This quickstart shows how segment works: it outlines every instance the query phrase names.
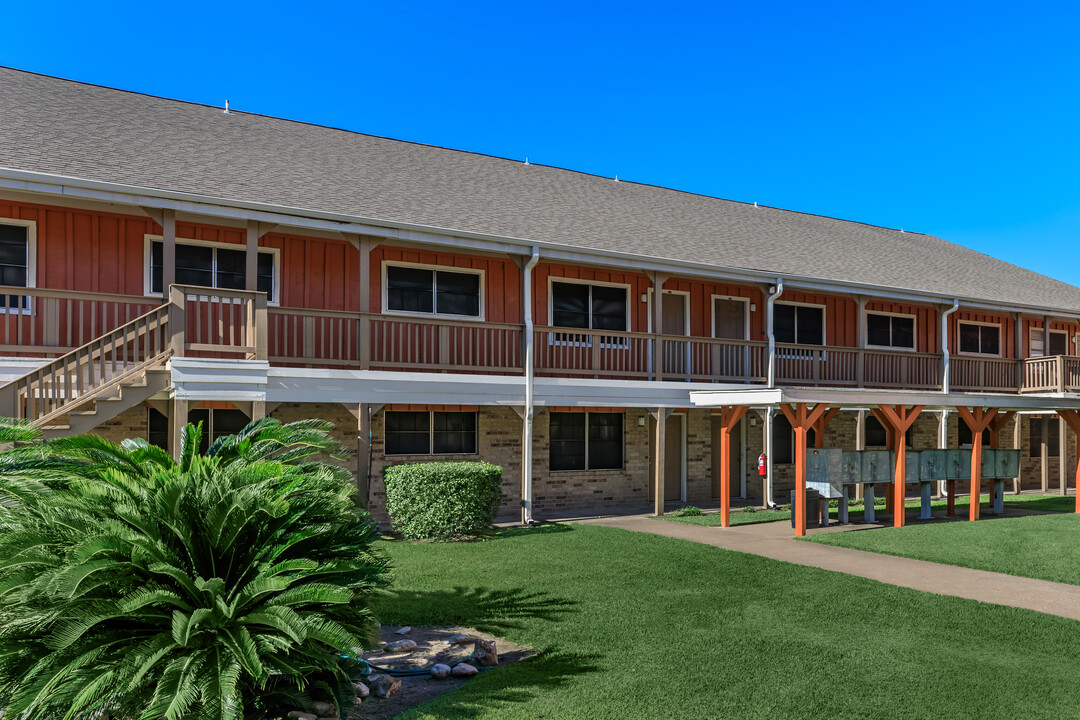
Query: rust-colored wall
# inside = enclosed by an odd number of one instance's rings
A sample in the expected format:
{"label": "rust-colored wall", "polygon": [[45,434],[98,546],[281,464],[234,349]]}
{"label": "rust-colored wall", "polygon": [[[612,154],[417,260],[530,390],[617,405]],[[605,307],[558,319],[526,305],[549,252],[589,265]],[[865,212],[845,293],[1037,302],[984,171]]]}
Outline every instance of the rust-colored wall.
{"label": "rust-colored wall", "polygon": [[[826,344],[831,346],[846,347],[853,347],[857,345],[857,304],[853,298],[831,295],[807,293],[787,290],[777,301],[778,303],[789,302],[825,305]],[[764,314],[764,309],[759,305],[759,310]]]}
{"label": "rust-colored wall", "polygon": [[750,303],[755,305],[756,309],[750,312],[750,330],[748,340],[765,340],[765,315],[763,306],[764,296],[761,290],[755,287],[677,278],[671,278],[664,283],[664,289],[690,293],[690,331],[692,336],[701,337],[713,337],[712,318],[712,295],[748,298]]}
{"label": "rust-colored wall", "polygon": [[883,312],[915,316],[916,351],[926,353],[940,353],[940,344],[939,313],[934,307],[930,306],[890,302],[868,301],[865,308],[869,312]]}
{"label": "rust-colored wall", "polygon": [[958,324],[962,321],[999,324],[1001,328],[1001,358],[1016,358],[1016,350],[1014,321],[1009,315],[961,309],[949,316],[949,347],[951,352],[959,354]]}
{"label": "rust-colored wall", "polygon": [[[1066,333],[1068,337],[1068,349],[1070,354],[1075,355],[1080,353],[1080,348],[1075,341],[1077,333],[1080,333],[1080,323],[1065,321],[1056,321],[1052,320],[1049,327],[1053,331],[1061,331]],[[1022,324],[1023,339],[1024,347],[1020,350],[1025,357],[1030,356],[1030,338],[1032,329],[1042,329],[1044,324],[1044,318],[1024,317]]]}
{"label": "rust-colored wall", "polygon": [[523,323],[521,304],[521,271],[510,259],[456,253],[449,251],[423,250],[380,245],[371,252],[371,264],[370,307],[374,313],[382,310],[382,266],[384,261],[392,261],[483,270],[484,278],[485,319],[489,322],[500,323]]}
{"label": "rust-colored wall", "polygon": [[549,325],[549,303],[548,298],[549,278],[564,278],[599,282],[629,284],[628,297],[630,320],[629,332],[648,332],[648,312],[647,303],[642,303],[640,297],[651,287],[651,283],[644,274],[614,270],[546,263],[541,262],[534,269],[533,289],[534,307],[534,320],[537,325]]}

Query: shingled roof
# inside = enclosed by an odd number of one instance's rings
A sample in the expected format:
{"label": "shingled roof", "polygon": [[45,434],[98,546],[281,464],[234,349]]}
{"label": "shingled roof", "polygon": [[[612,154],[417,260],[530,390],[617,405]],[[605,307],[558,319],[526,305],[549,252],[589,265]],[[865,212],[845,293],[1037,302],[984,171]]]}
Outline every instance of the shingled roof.
{"label": "shingled roof", "polygon": [[326,212],[560,245],[753,270],[1051,308],[1080,310],[1080,289],[932,236],[743,203],[543,166],[307,124],[139,94],[0,67],[0,167],[312,211]]}

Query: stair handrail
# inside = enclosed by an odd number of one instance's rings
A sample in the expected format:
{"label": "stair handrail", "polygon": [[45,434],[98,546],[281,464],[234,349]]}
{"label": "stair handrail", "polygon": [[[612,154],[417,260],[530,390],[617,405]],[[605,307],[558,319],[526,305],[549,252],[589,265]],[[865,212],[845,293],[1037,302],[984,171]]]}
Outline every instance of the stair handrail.
{"label": "stair handrail", "polygon": [[[101,395],[139,372],[162,362],[171,355],[170,339],[160,332],[169,324],[169,304],[164,304],[65,354],[5,384],[0,387],[0,404],[14,411],[13,416],[29,420],[38,425],[71,411],[76,407]],[[108,380],[103,379],[108,365],[102,364],[100,382],[96,372],[95,363],[99,358],[103,360],[110,350],[114,352],[112,363],[113,371],[117,369],[116,350],[123,347],[126,357],[126,347],[129,342],[136,342],[142,337],[153,339],[153,346],[147,343],[143,359]],[[89,370],[88,384],[96,387],[73,395],[70,369],[76,373],[76,383],[81,385],[82,375],[79,371],[83,366]],[[51,391],[52,397],[35,397],[34,391],[45,387],[45,378],[52,378]],[[62,381],[65,390],[62,403],[58,391],[60,386],[58,381]]]}

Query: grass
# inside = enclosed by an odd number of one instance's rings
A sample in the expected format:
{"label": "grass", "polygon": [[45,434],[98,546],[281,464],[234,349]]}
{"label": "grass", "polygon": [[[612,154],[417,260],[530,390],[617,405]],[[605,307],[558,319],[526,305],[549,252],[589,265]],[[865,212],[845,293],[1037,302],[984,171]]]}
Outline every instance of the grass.
{"label": "grass", "polygon": [[[1022,495],[1006,495],[1004,505],[1008,507],[1055,512],[1073,512],[1075,505],[1075,498],[1067,496]],[[790,520],[790,511],[786,505],[784,509],[747,511],[743,510],[730,512],[731,526]],[[661,519],[702,526],[721,526],[719,513],[711,511],[706,514],[698,516],[674,516],[668,513]],[[861,522],[863,517],[863,504],[861,500],[849,504],[849,522]],[[957,513],[967,512],[969,501],[968,496],[961,496],[956,499]],[[885,500],[883,496],[875,496],[875,507],[880,519],[885,507]],[[916,513],[920,507],[920,500],[910,500],[905,504],[909,514]],[[933,511],[944,511],[947,506],[946,500],[934,500],[931,504]],[[830,512],[830,518],[835,521],[839,517],[835,499]],[[989,505],[989,495],[982,495],[984,513]]]}
{"label": "grass", "polygon": [[537,649],[536,658],[481,675],[458,690],[407,713],[401,718],[597,719],[692,718],[844,718],[903,717],[1057,718],[1075,715],[1080,695],[1074,676],[1080,653],[1076,622],[1032,612],[923,593],[868,580],[657,536],[585,524],[509,531],[492,540],[469,543],[382,543],[395,568],[395,585],[382,604],[379,617],[386,623],[418,625],[459,624],[492,632]]}
{"label": "grass", "polygon": [[806,539],[819,543],[1021,576],[1080,585],[1080,516],[1073,514],[1048,514],[1019,517],[987,519],[982,521],[913,525],[902,528],[884,528],[865,531],[816,535]]}

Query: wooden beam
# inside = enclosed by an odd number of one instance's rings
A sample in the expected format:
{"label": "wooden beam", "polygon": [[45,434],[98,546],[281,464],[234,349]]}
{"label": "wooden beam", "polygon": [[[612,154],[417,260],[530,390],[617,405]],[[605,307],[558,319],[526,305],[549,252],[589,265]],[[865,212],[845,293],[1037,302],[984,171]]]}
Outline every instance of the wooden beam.
{"label": "wooden beam", "polygon": [[731,433],[748,410],[748,406],[722,406],[720,414],[721,419],[720,430],[720,464],[721,498],[720,511],[722,527],[730,527],[731,461]]}
{"label": "wooden beam", "polygon": [[[169,441],[169,450],[174,459],[180,459],[181,444],[183,433],[187,423],[188,411],[188,400],[173,399],[170,404],[169,423],[170,438]],[[203,430],[208,431],[208,427]]]}
{"label": "wooden beam", "polygon": [[998,409],[977,407],[969,408],[958,405],[957,410],[960,416],[968,426],[972,434],[972,447],[970,493],[969,520],[974,521],[980,518],[981,478],[982,434],[991,424],[998,415]]}
{"label": "wooden beam", "polygon": [[836,417],[840,411],[840,407],[832,407],[827,410],[814,426],[815,436],[815,447],[820,449],[825,447],[825,435],[826,429],[829,424]]}
{"label": "wooden beam", "polygon": [[[1080,513],[1080,411],[1072,410],[1059,410],[1058,413],[1064,423],[1072,429],[1077,438],[1078,442],[1077,465],[1075,469],[1074,480],[1075,497],[1074,510],[1076,513]],[[1064,474],[1064,467],[1061,472]]]}
{"label": "wooden beam", "polygon": [[890,495],[894,527],[902,527],[905,522],[906,476],[906,433],[924,409],[924,406],[915,406],[910,409],[905,405],[890,406],[881,404],[877,409],[881,417],[888,421],[886,427],[891,429],[891,441],[890,448],[895,454],[895,466]]}
{"label": "wooden beam", "polygon": [[163,296],[168,302],[169,294],[169,287],[175,283],[176,271],[176,243],[175,210],[163,210],[161,223],[163,232],[162,263],[162,288]]}
{"label": "wooden beam", "polygon": [[258,256],[259,222],[248,219],[246,229],[245,258],[245,289],[249,291],[257,291],[258,287]]}
{"label": "wooden beam", "polygon": [[829,408],[826,404],[820,403],[809,410],[806,403],[798,403],[793,407],[788,404],[779,404],[780,408],[791,424],[795,435],[795,500],[794,507],[796,536],[804,536],[806,532],[806,475],[807,431],[824,417]]}
{"label": "wooden beam", "polygon": [[654,408],[649,410],[656,420],[655,439],[655,451],[653,459],[654,481],[654,510],[656,517],[664,516],[666,431],[666,421],[673,411],[669,408]]}

